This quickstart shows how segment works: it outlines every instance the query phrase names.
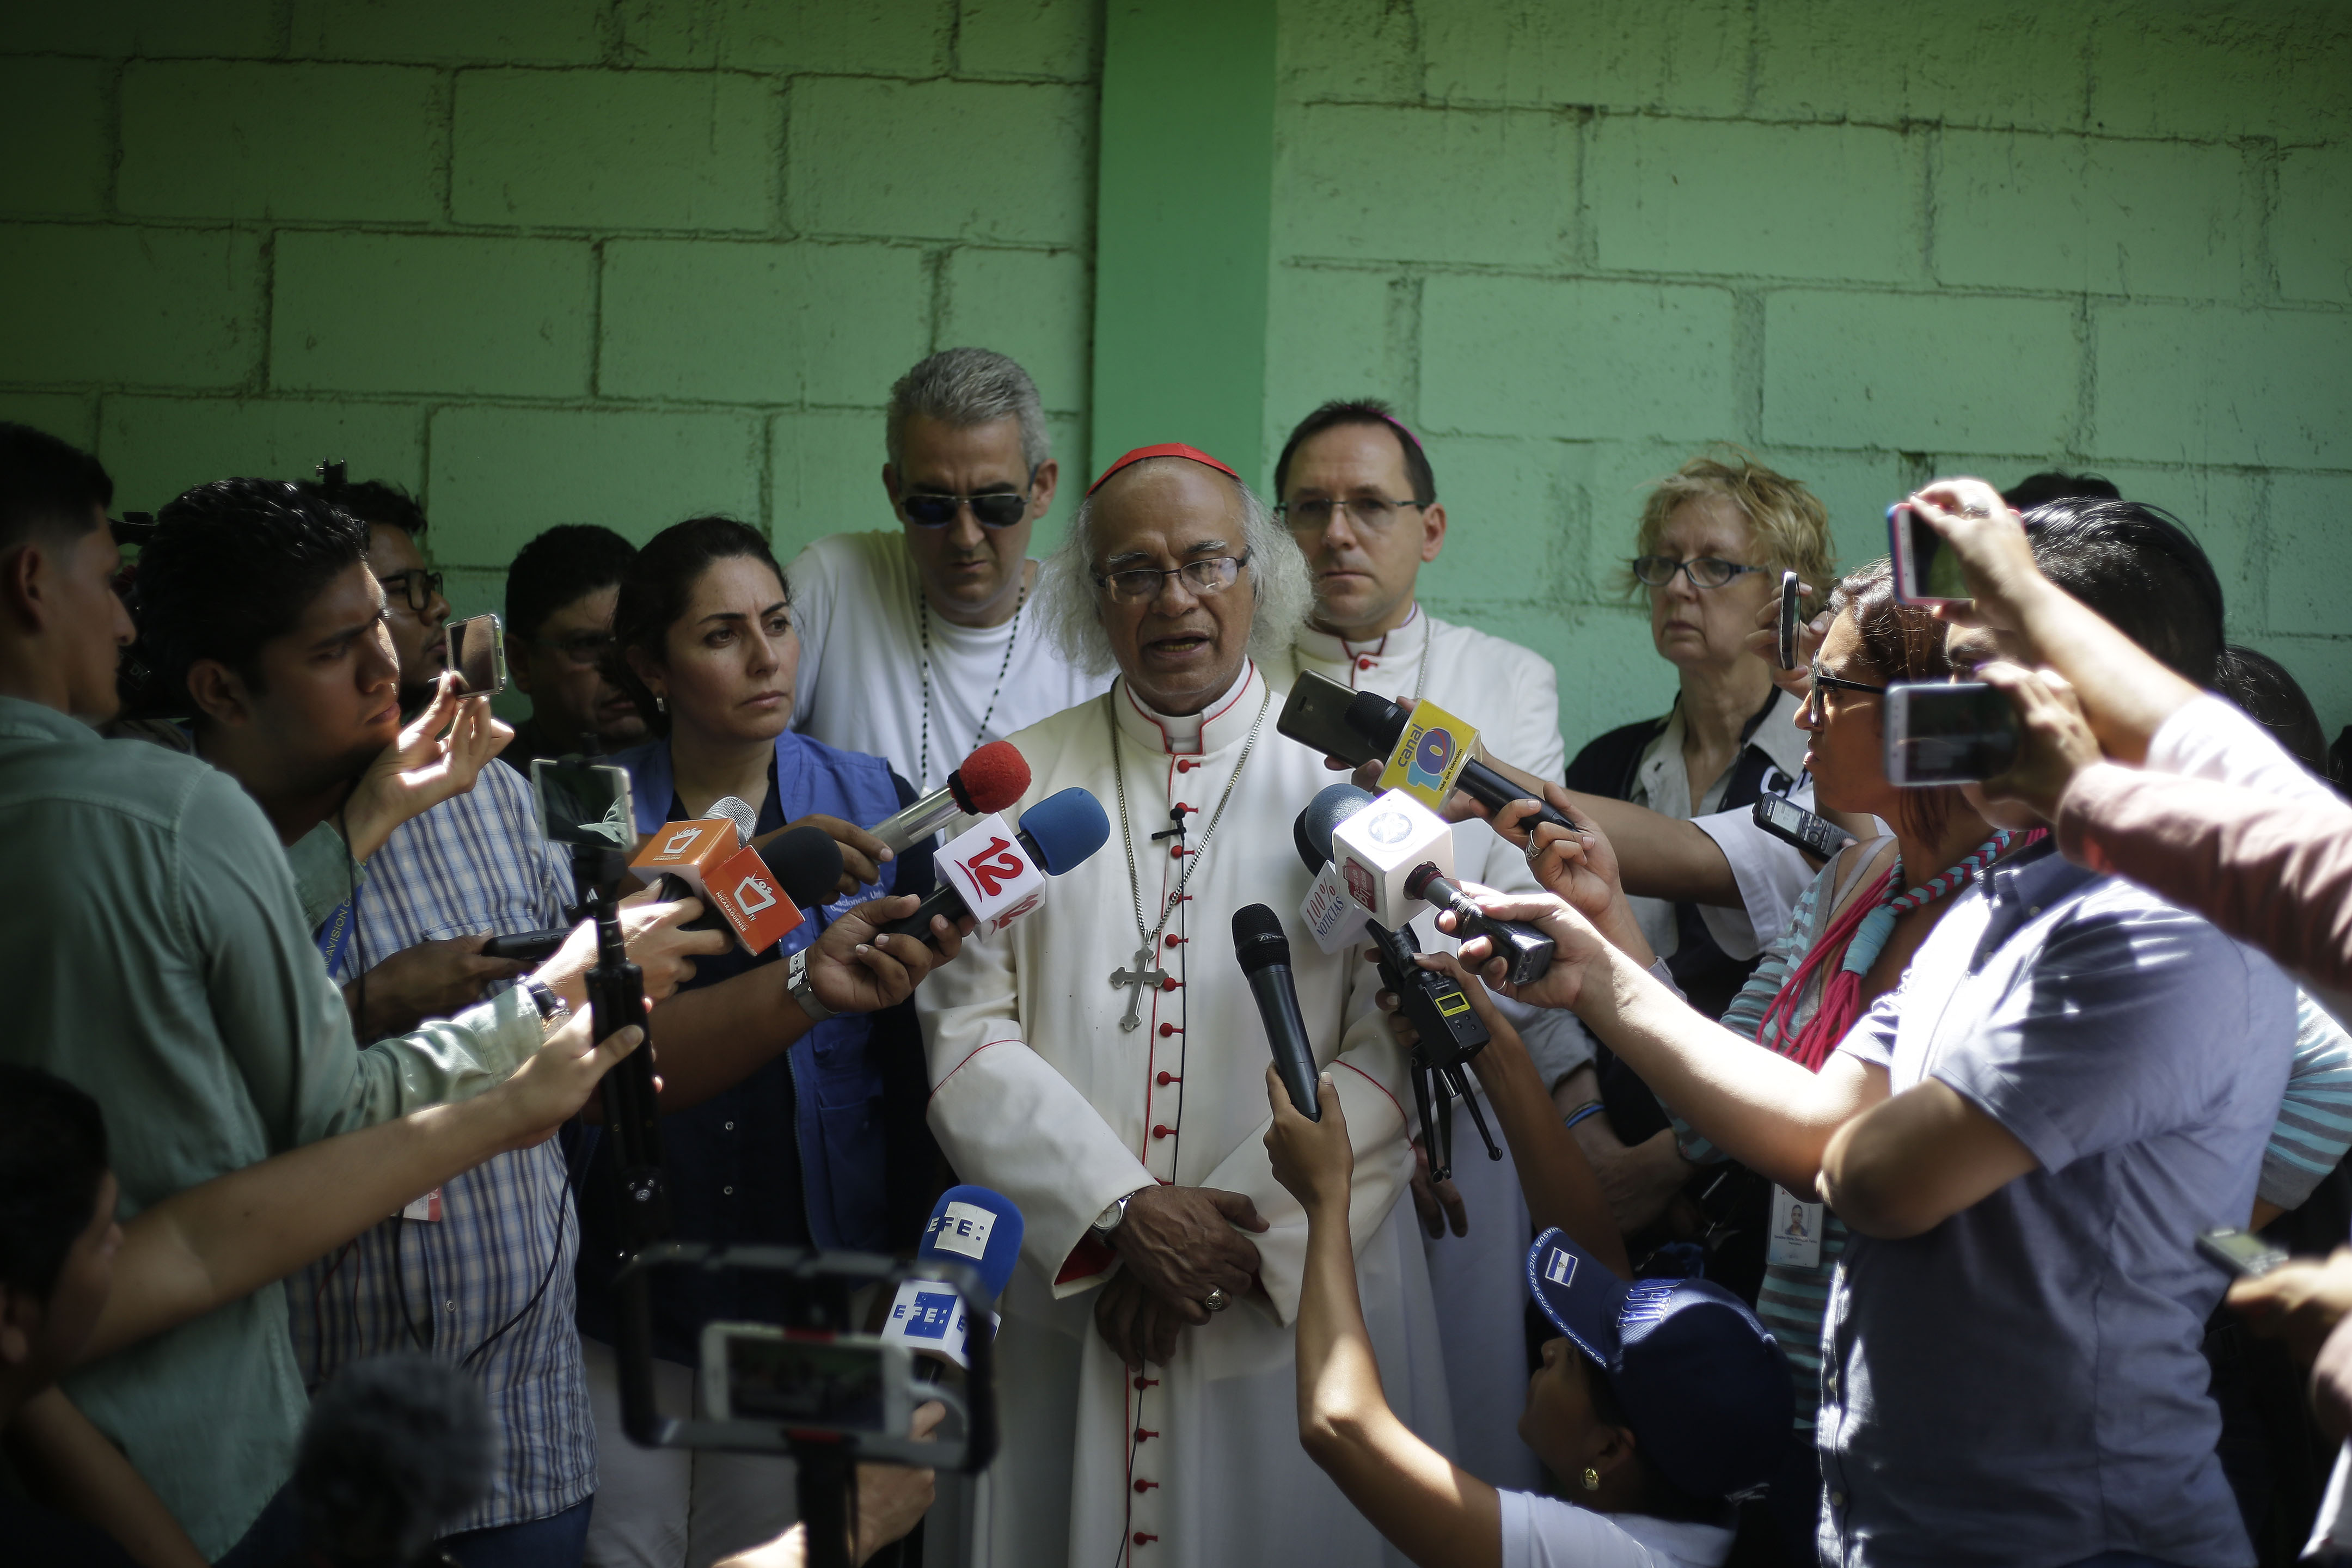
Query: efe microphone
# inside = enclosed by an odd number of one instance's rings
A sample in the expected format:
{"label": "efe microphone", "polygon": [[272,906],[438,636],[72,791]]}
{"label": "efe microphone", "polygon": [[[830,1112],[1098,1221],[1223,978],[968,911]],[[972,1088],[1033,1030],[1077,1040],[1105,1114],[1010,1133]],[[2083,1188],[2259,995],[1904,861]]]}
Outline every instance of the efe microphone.
{"label": "efe microphone", "polygon": [[1108,838],[1108,823],[1100,803],[1085,789],[1072,786],[1032,805],[1023,816],[1017,832],[1005,828],[1001,817],[991,816],[942,847],[938,856],[940,881],[908,917],[882,927],[882,934],[901,934],[929,941],[932,916],[945,916],[951,923],[969,914],[989,921],[998,930],[1034,906],[1043,890],[1041,873],[1057,878],[1092,856]]}
{"label": "efe microphone", "polygon": [[[948,1189],[935,1205],[915,1259],[918,1265],[929,1259],[956,1259],[980,1273],[989,1309],[1000,1298],[1019,1257],[1025,1225],[1019,1210],[1009,1199],[983,1186],[960,1185]],[[879,1336],[887,1342],[899,1342],[967,1367],[971,1325],[965,1321],[964,1301],[956,1290],[940,1283],[918,1278],[902,1281]]]}
{"label": "efe microphone", "polygon": [[[1392,756],[1412,718],[1409,710],[1374,692],[1354,690],[1312,671],[1301,671],[1277,721],[1277,731],[1285,736],[1356,765]],[[1529,796],[1527,791],[1475,758],[1464,763],[1452,786],[1493,812]],[[1529,830],[1541,822],[1573,831],[1578,826],[1548,805],[1520,823]]]}
{"label": "efe microphone", "polygon": [[1274,1063],[1296,1110],[1312,1121],[1320,1121],[1320,1108],[1317,1068],[1299,1010],[1290,961],[1290,950],[1278,916],[1265,904],[1253,904],[1237,910],[1232,921],[1236,958],[1246,977],[1265,1026]]}
{"label": "efe microphone", "polygon": [[959,815],[986,816],[1011,808],[1027,791],[1032,781],[1028,764],[1017,748],[1002,740],[978,748],[949,776],[945,785],[920,798],[869,830],[898,855],[928,840]]}

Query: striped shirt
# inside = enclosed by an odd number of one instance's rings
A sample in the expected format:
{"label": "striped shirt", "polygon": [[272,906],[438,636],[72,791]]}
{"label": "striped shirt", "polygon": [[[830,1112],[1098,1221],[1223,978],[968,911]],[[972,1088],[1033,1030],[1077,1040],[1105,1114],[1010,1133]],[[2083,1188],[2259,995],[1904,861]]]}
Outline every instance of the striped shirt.
{"label": "striped shirt", "polygon": [[[2294,1066],[2279,1114],[2264,1149],[2259,1194],[2284,1210],[2300,1205],[2352,1148],[2352,1037],[2306,994],[2297,991],[2297,1037]],[[1797,1391],[1796,1425],[1801,1433],[1812,1431],[1820,1399],[1822,1328],[1836,1263],[1845,1249],[1849,1232],[1833,1213],[1824,1211],[1818,1267],[1768,1264],[1756,1310],[1788,1356]],[[1840,861],[1834,858],[1798,900],[1787,925],[1720,1020],[1728,1030],[1756,1039],[1768,1007],[1828,925],[1856,877],[1851,874],[1838,886]],[[1700,1163],[1719,1163],[1727,1157],[1676,1116],[1677,1142],[1685,1158]],[[1826,968],[1811,980],[1782,1037],[1794,1040],[1821,1003]]]}
{"label": "striped shirt", "polygon": [[[573,1318],[577,1224],[561,1147],[552,1141],[498,1156],[443,1186],[439,1220],[392,1218],[289,1280],[287,1290],[297,1355],[314,1391],[347,1362],[402,1349],[420,1350],[462,1367],[480,1382],[501,1444],[486,1500],[446,1528],[452,1533],[547,1518],[589,1498],[596,1485],[594,1431]],[[510,932],[561,925],[572,892],[568,857],[541,837],[529,784],[505,767],[484,767],[475,787],[400,826],[354,879],[336,841],[298,844],[292,858],[309,911],[339,906],[357,885],[356,929],[333,973],[341,984],[403,949],[425,942],[484,931]]]}

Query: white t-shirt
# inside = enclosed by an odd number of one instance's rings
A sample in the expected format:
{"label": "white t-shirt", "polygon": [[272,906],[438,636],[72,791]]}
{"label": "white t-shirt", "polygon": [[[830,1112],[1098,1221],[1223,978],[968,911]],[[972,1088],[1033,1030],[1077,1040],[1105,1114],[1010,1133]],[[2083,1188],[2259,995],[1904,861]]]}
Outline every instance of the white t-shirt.
{"label": "white t-shirt", "polygon": [[1522,1491],[1500,1490],[1502,1568],[1718,1568],[1728,1557],[1735,1539],[1732,1529],[1637,1515],[1602,1515],[1563,1501]]}
{"label": "white t-shirt", "polygon": [[[832,535],[812,542],[787,568],[794,623],[802,642],[793,726],[825,744],[882,757],[921,793],[935,789],[980,744],[1008,736],[1107,689],[1110,680],[1069,667],[1044,635],[1033,601],[1006,625],[974,629],[951,623],[923,605],[918,573],[900,531]],[[925,679],[923,641],[928,631],[929,676]]]}

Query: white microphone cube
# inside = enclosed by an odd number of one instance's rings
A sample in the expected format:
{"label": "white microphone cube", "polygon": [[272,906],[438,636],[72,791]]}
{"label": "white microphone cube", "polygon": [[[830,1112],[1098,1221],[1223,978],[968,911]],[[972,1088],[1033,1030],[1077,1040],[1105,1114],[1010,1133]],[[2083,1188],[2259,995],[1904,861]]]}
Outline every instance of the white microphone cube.
{"label": "white microphone cube", "polygon": [[1454,874],[1454,837],[1450,825],[1403,790],[1391,790],[1339,826],[1333,835],[1332,859],[1350,898],[1380,924],[1394,931],[1428,906],[1424,900],[1408,896],[1404,887],[1414,869],[1430,863],[1450,879]]}
{"label": "white microphone cube", "polygon": [[1045,876],[1001,816],[991,813],[942,847],[935,857],[935,869],[950,882],[974,916],[979,935],[993,934],[1036,908],[1043,900]]}
{"label": "white microphone cube", "polygon": [[1302,922],[1314,937],[1320,950],[1328,954],[1336,952],[1362,937],[1370,913],[1350,898],[1334,863],[1327,859],[1318,873],[1299,910]]}

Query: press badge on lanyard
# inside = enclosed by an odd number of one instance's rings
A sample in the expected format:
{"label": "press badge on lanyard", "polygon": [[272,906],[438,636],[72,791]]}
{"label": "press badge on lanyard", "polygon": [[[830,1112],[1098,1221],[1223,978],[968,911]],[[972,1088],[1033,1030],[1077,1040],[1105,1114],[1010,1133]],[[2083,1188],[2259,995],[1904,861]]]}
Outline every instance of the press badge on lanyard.
{"label": "press badge on lanyard", "polygon": [[1821,1239],[1826,1205],[1818,1201],[1805,1201],[1775,1184],[1772,1190],[1767,1258],[1769,1265],[1810,1268],[1819,1268],[1821,1259]]}
{"label": "press badge on lanyard", "polygon": [[400,1212],[400,1216],[405,1220],[437,1222],[443,1218],[442,1188],[436,1187],[429,1193],[407,1204]]}

